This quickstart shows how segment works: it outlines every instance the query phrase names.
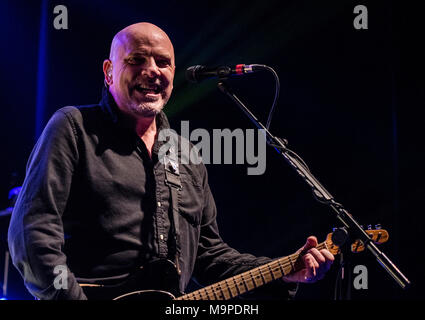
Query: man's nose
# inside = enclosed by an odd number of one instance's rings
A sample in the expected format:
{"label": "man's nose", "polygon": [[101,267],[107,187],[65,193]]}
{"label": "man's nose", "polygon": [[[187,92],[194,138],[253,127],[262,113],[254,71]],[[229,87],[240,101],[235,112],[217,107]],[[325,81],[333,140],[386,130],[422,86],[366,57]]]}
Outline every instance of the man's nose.
{"label": "man's nose", "polygon": [[156,63],[154,57],[149,57],[146,61],[144,71],[143,69],[142,74],[144,74],[150,78],[154,78],[160,76],[160,71],[157,64]]}

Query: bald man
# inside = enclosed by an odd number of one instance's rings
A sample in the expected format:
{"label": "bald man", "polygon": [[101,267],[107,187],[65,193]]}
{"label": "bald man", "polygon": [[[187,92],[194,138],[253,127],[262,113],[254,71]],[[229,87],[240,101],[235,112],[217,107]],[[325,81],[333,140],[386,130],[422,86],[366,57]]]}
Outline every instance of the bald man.
{"label": "bald man", "polygon": [[[168,290],[177,295],[183,292],[192,277],[204,285],[215,282],[270,262],[269,258],[240,253],[223,242],[218,231],[214,200],[208,185],[207,171],[203,164],[183,164],[178,161],[179,154],[171,148],[166,151],[168,161],[160,161],[159,150],[165,143],[157,138],[160,131],[170,128],[167,119],[162,110],[171,96],[175,71],[174,49],[170,40],[163,30],[149,23],[137,23],[122,29],[113,39],[109,58],[103,64],[105,86],[100,104],[64,107],[58,110],[49,121],[29,158],[26,177],[12,215],[8,237],[11,256],[14,264],[20,272],[29,291],[38,299],[109,299],[135,290],[148,289]],[[274,293],[285,299],[293,297],[297,282],[314,282],[322,278],[332,263],[334,257],[326,250],[316,250],[316,237],[309,237],[303,249],[304,268],[275,282]],[[141,265],[146,272],[136,281],[128,281]],[[176,277],[168,277],[164,270],[172,265]],[[113,292],[104,286],[118,284],[120,289]]]}

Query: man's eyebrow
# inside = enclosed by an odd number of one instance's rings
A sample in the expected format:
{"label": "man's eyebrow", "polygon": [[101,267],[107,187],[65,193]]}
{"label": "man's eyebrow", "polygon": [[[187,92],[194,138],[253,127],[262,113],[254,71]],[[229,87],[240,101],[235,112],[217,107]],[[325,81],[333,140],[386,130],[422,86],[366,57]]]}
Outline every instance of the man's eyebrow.
{"label": "man's eyebrow", "polygon": [[157,54],[156,57],[162,59],[167,60],[169,62],[173,61],[172,60],[171,55],[167,54]]}
{"label": "man's eyebrow", "polygon": [[128,53],[125,57],[126,59],[134,57],[139,57],[147,55],[147,51],[137,50],[139,51],[133,51]]}
{"label": "man's eyebrow", "polygon": [[[129,57],[148,55],[148,51],[146,50],[140,49],[129,53],[128,56]],[[155,52],[152,54],[156,57],[159,57],[165,59],[171,60],[172,59],[170,54],[166,53],[159,52]]]}

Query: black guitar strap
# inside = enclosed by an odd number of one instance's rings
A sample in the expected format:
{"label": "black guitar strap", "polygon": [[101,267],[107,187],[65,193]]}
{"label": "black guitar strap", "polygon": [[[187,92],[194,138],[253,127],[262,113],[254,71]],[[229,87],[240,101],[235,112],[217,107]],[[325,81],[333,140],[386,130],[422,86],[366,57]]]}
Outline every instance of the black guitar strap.
{"label": "black guitar strap", "polygon": [[180,243],[179,213],[179,194],[182,189],[181,181],[180,177],[178,159],[174,146],[171,146],[167,153],[164,157],[165,173],[165,184],[169,186],[170,192],[170,204],[172,213],[171,224],[171,230],[174,238],[175,250],[175,262],[179,276],[181,272],[179,261],[180,254],[181,250]]}

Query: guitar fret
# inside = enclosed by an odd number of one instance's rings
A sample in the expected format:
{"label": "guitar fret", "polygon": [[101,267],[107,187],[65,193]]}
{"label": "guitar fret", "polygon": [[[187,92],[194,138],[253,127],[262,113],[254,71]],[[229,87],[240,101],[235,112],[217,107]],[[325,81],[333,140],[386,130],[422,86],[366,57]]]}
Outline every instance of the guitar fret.
{"label": "guitar fret", "polygon": [[232,277],[233,282],[235,285],[235,287],[238,293],[239,296],[241,293],[239,290],[235,277]]}
{"label": "guitar fret", "polygon": [[266,282],[261,271],[263,270],[260,268],[258,268],[258,272],[260,276],[262,281],[264,282],[262,283],[266,283]]}
{"label": "guitar fret", "polygon": [[[202,297],[200,291],[202,290],[198,289],[200,290],[197,290],[193,292],[194,298],[196,300],[202,300]],[[199,295],[199,298],[197,298],[197,295]]]}
{"label": "guitar fret", "polygon": [[221,282],[221,287],[225,286],[224,287],[223,289],[222,287],[222,292],[225,300],[228,300],[232,298],[231,292],[230,291],[228,287],[228,285],[226,281],[221,281],[220,284]]}
{"label": "guitar fret", "polygon": [[[195,299],[198,300],[203,300],[201,291],[199,290],[197,290],[195,295]],[[198,295],[198,298],[196,298],[196,295]]]}
{"label": "guitar fret", "polygon": [[240,274],[239,276],[235,276],[235,280],[237,277],[237,284],[239,291],[240,293],[241,291],[241,294],[245,293],[247,290],[243,277]]}
{"label": "guitar fret", "polygon": [[[231,293],[232,297],[236,297],[238,296],[238,292],[236,288],[234,287],[226,280],[226,282],[228,286],[229,290]],[[229,281],[232,279],[228,279]]]}
{"label": "guitar fret", "polygon": [[208,293],[209,292],[205,289],[202,290],[203,298],[202,300],[210,300]]}
{"label": "guitar fret", "polygon": [[282,259],[278,259],[280,260],[277,260],[278,266],[283,275],[285,275],[289,273],[287,269],[288,268],[283,265],[282,264]]}
{"label": "guitar fret", "polygon": [[273,268],[271,267],[271,263],[269,264],[267,264],[268,270],[269,268],[269,273],[271,274],[272,278],[272,280],[276,280],[277,279],[274,274],[273,272]]}
{"label": "guitar fret", "polygon": [[212,286],[208,289],[210,289],[210,292],[212,292],[212,296],[211,294],[212,298],[209,300],[217,300],[216,295],[214,290],[214,286]]}
{"label": "guitar fret", "polygon": [[290,263],[290,267],[291,269],[287,271],[284,269],[285,270],[285,274],[288,274],[295,270],[295,266],[293,261],[292,260],[291,255],[289,255],[288,258]]}
{"label": "guitar fret", "polygon": [[264,283],[262,279],[261,272],[258,276],[258,274],[259,271],[257,267],[256,269],[254,269],[257,273],[254,277],[254,281],[257,287],[262,286]]}
{"label": "guitar fret", "polygon": [[222,300],[222,296],[219,284],[217,283],[216,285],[212,287],[214,293],[216,298],[216,300]]}
{"label": "guitar fret", "polygon": [[203,300],[210,300],[210,298],[208,294],[208,291],[205,287],[202,291],[204,294],[205,295],[205,299]]}
{"label": "guitar fret", "polygon": [[201,289],[203,290],[200,290],[201,300],[209,300],[209,298],[206,290],[205,289]]}
{"label": "guitar fret", "polygon": [[220,285],[220,282],[216,284],[214,290],[216,292],[217,300],[223,300],[223,292]]}
{"label": "guitar fret", "polygon": [[253,276],[252,271],[253,270],[250,270],[248,271],[252,282],[254,286],[254,288],[257,288],[258,287],[256,282],[255,280],[255,276]]}
{"label": "guitar fret", "polygon": [[250,272],[244,272],[246,273],[242,274],[243,279],[248,291],[255,289],[255,285],[250,274]]}
{"label": "guitar fret", "polygon": [[[279,265],[279,264],[272,269],[274,270],[273,274],[276,280],[277,279],[278,279],[282,277],[283,275],[283,273]],[[275,274],[276,272],[277,274],[277,275]]]}
{"label": "guitar fret", "polygon": [[274,280],[272,275],[269,270],[269,264],[265,264],[267,265],[260,267],[260,271],[262,275],[265,282],[266,283],[268,283]]}
{"label": "guitar fret", "polygon": [[264,284],[268,283],[267,282],[265,277],[262,272],[262,269],[264,268],[260,267],[259,266],[258,271]]}
{"label": "guitar fret", "polygon": [[222,282],[220,282],[220,289],[223,299],[223,300],[227,300],[229,298],[227,298],[225,293],[226,291],[226,289],[223,290],[222,286]]}

